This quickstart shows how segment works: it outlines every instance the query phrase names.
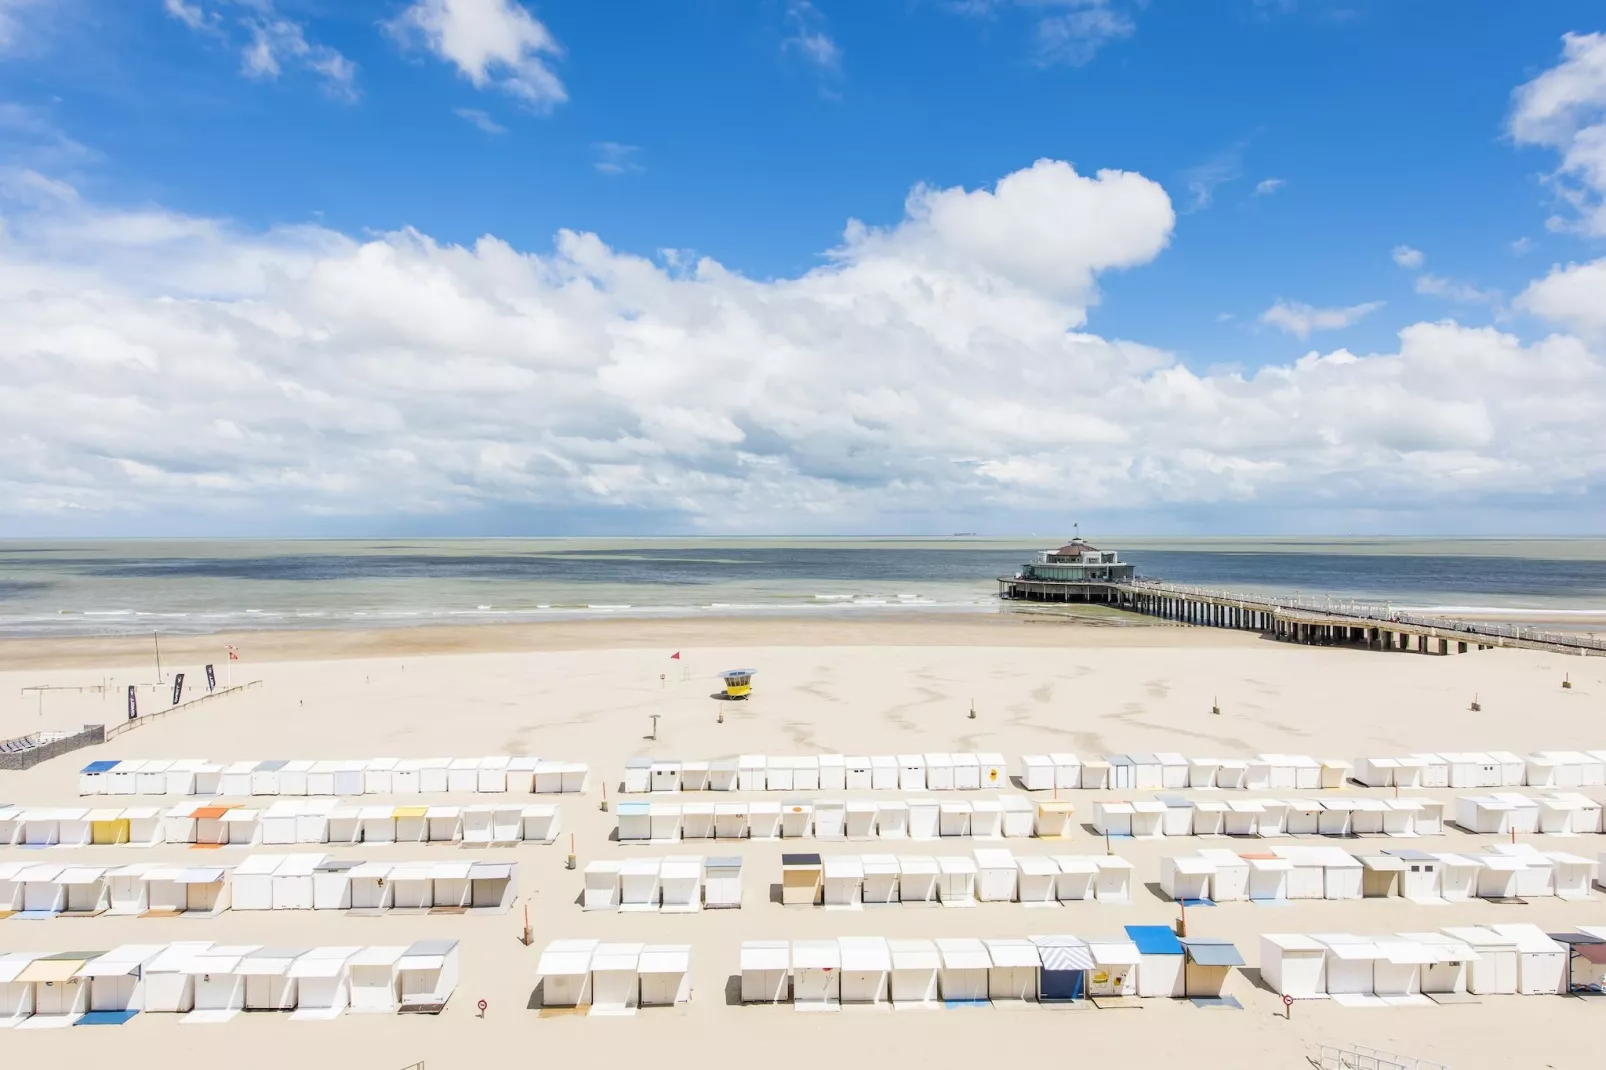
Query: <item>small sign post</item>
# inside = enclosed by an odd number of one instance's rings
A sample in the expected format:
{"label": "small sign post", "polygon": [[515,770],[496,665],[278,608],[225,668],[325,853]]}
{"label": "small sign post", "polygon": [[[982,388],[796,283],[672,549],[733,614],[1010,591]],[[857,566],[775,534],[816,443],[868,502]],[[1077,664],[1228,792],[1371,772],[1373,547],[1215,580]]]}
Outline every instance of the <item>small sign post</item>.
{"label": "small sign post", "polygon": [[1291,1022],[1291,1009],[1295,1001],[1293,996],[1289,995],[1284,995],[1282,999],[1285,1006],[1285,1017]]}

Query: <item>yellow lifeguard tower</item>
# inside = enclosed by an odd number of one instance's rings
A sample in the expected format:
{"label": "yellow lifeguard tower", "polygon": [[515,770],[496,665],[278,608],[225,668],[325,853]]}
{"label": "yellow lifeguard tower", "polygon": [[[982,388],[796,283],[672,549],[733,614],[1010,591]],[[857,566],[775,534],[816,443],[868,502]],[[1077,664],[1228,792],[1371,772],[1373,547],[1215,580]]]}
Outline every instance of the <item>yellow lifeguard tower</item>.
{"label": "yellow lifeguard tower", "polygon": [[746,699],[751,693],[751,679],[755,670],[747,669],[738,669],[723,672],[719,674],[725,683],[725,694],[728,699]]}

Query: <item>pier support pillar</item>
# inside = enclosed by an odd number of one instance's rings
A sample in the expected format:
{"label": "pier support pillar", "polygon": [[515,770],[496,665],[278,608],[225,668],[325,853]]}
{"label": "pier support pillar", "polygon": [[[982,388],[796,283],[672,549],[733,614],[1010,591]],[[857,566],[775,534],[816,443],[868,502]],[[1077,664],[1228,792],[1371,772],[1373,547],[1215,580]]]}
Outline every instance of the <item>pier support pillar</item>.
{"label": "pier support pillar", "polygon": [[1438,639],[1439,649],[1438,653],[1442,656],[1449,655],[1449,640],[1442,638]]}
{"label": "pier support pillar", "polygon": [[1465,642],[1458,642],[1458,653],[1465,654],[1468,650],[1468,644]]}

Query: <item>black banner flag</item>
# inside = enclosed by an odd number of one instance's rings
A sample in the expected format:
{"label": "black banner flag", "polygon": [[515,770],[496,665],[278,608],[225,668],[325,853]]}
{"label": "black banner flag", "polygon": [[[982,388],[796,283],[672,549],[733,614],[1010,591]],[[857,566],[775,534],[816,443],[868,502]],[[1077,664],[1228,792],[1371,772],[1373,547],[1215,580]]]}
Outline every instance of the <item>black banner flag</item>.
{"label": "black banner flag", "polygon": [[130,721],[138,717],[136,690],[136,685],[129,685],[127,697],[127,716]]}
{"label": "black banner flag", "polygon": [[207,689],[209,693],[215,690],[215,674],[213,664],[207,664],[205,667],[205,672],[207,684]]}
{"label": "black banner flag", "polygon": [[175,675],[171,704],[176,706],[180,702],[185,674],[181,672]]}

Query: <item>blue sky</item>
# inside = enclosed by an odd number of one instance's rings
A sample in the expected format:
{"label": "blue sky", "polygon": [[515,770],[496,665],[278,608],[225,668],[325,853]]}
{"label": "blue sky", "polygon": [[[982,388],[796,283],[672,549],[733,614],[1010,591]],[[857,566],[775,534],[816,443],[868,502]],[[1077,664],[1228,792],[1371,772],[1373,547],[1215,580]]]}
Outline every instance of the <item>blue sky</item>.
{"label": "blue sky", "polygon": [[[1563,64],[1563,35],[1606,30],[1598,5],[1294,0],[911,0],[862,3],[793,0],[525,3],[508,0],[125,0],[0,0],[0,163],[16,177],[7,213],[16,261],[95,273],[62,283],[64,301],[113,282],[135,307],[204,300],[229,317],[274,299],[273,273],[211,284],[207,259],[273,261],[302,282],[319,270],[410,227],[446,253],[490,234],[519,253],[550,257],[559,230],[596,235],[613,256],[647,256],[670,282],[703,256],[756,284],[784,284],[863,264],[836,256],[849,218],[898,236],[912,188],[983,190],[1040,159],[1135,173],[1164,189],[1172,209],[1151,250],[1091,255],[1096,285],[1049,286],[1067,325],[1108,343],[1130,339],[1206,379],[1290,364],[1308,351],[1395,355],[1402,328],[1449,319],[1533,346],[1561,327],[1600,357],[1584,297],[1544,316],[1518,297],[1555,265],[1588,264],[1603,253],[1587,219],[1592,180],[1556,181],[1568,138],[1599,118],[1591,61],[1578,63],[1567,134],[1516,134],[1514,92]],[[637,421],[614,436],[534,416],[524,432],[562,440],[651,442],[673,470],[616,482],[582,469],[624,463],[579,446],[552,462],[564,475],[495,478],[482,467],[496,428],[473,437],[474,462],[428,477],[403,507],[326,500],[389,448],[406,468],[440,447],[374,441],[364,462],[310,475],[359,431],[308,427],[303,452],[246,455],[210,474],[199,458],[122,453],[111,443],[14,442],[12,451],[87,455],[82,476],[56,486],[33,469],[0,470],[0,484],[39,492],[10,518],[17,531],[119,533],[182,514],[201,528],[250,529],[267,492],[297,531],[494,514],[494,525],[590,525],[598,511],[679,530],[774,525],[839,530],[1035,524],[1063,506],[1046,473],[1113,435],[1097,428],[1066,444],[936,440],[943,409],[902,389],[917,355],[857,391],[890,390],[911,404],[901,428],[860,421],[857,444],[804,460],[821,430],[768,426],[753,396],[650,414],[597,403],[597,424]],[[1263,441],[1169,474],[1136,512],[1108,473],[1087,506],[1158,526],[1299,528],[1467,523],[1507,531],[1543,497],[1544,526],[1599,528],[1593,469],[1525,482],[1503,444],[1523,414],[1469,416],[1464,397],[1395,402],[1440,412],[1461,430],[1422,446],[1345,424],[1355,456],[1326,458],[1326,486],[1255,482],[1257,466],[1292,463]],[[168,238],[98,244],[63,219],[150,219],[210,226],[182,279],[141,268],[140,255],[173,263]],[[1371,491],[1379,450],[1473,474],[1423,514],[1420,486]],[[1210,443],[1148,443],[1129,438],[1102,461],[1127,480]],[[4,350],[30,381],[59,385],[75,362],[58,344]],[[866,455],[915,450],[986,476],[950,481]],[[723,447],[668,444],[675,422],[731,423]],[[721,511],[718,498],[758,480],[777,492],[750,518]],[[147,418],[194,419],[131,380]],[[1154,366],[1140,359],[1111,391],[1154,387]],[[14,192],[69,187],[71,211]],[[395,393],[385,394],[386,418],[421,427]],[[993,359],[1054,362],[1054,352],[1028,346]],[[632,296],[619,322],[640,323],[653,302]],[[224,348],[255,369],[267,366],[238,338]],[[685,366],[683,388],[731,368]],[[317,344],[271,359],[318,363]],[[373,350],[343,346],[340,359],[376,360]],[[984,279],[977,301],[1000,301],[999,287]],[[1217,405],[1204,420],[1238,420]]]}

